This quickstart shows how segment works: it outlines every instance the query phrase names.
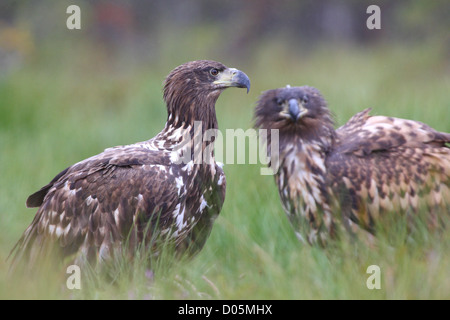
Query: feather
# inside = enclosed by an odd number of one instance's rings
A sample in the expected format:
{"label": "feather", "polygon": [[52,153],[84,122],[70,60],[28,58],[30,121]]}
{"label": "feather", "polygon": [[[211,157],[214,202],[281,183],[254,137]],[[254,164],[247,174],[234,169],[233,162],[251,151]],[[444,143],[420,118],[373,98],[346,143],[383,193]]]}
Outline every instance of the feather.
{"label": "feather", "polygon": [[[374,233],[376,224],[387,226],[388,222],[383,222],[383,218],[394,215],[409,214],[427,205],[431,216],[438,207],[450,213],[450,134],[437,131],[425,124],[417,121],[381,116],[370,116],[370,108],[357,113],[343,126],[335,130],[333,122],[325,100],[317,89],[310,87],[291,87],[266,91],[261,96],[255,111],[255,126],[261,129],[278,129],[280,142],[279,163],[273,164],[276,173],[275,178],[284,208],[298,235],[303,239],[324,244],[325,239],[336,237],[338,229],[344,229],[352,233],[362,231]],[[270,135],[266,143],[270,146]]]}
{"label": "feather", "polygon": [[[145,247],[153,254],[158,254],[160,250],[156,244],[168,238],[177,253],[193,255],[203,247],[224,202],[226,185],[223,170],[215,163],[213,154],[209,163],[193,164],[193,133],[194,121],[201,121],[204,129],[216,129],[215,101],[226,87],[250,87],[248,77],[239,70],[226,68],[223,64],[212,61],[203,60],[186,63],[174,69],[165,80],[164,99],[167,105],[168,115],[166,126],[158,135],[149,140],[129,145],[110,148],[99,154],[74,164],[60,173],[48,184],[28,198],[27,207],[38,207],[35,217],[13,249],[13,266],[20,262],[31,268],[38,264],[43,256],[54,251],[59,258],[71,257],[72,261],[96,264],[113,259],[115,253],[128,246],[131,256],[137,248]],[[173,155],[181,151],[186,153],[190,163],[189,170],[183,170],[187,163],[173,163]]]}

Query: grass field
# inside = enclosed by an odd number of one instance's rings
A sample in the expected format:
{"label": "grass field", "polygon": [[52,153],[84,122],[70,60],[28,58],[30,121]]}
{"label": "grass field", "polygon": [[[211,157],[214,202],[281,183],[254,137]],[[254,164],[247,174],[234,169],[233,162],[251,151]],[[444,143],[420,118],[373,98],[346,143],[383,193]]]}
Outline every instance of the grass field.
{"label": "grass field", "polygon": [[[307,53],[272,42],[262,44],[251,61],[227,61],[225,56],[198,56],[199,50],[167,58],[161,63],[135,64],[130,61],[109,60],[108,65],[88,46],[71,51],[44,47],[34,60],[26,62],[21,68],[0,79],[0,299],[17,298],[63,299],[70,298],[119,299],[450,299],[450,236],[447,229],[441,236],[423,231],[408,237],[402,224],[393,226],[389,233],[380,235],[378,248],[369,249],[362,243],[339,242],[324,250],[302,245],[295,237],[281,207],[273,177],[259,175],[260,165],[225,165],[227,180],[226,202],[203,251],[192,260],[179,263],[169,269],[158,267],[153,278],[149,276],[142,265],[125,266],[123,274],[114,284],[102,280],[97,286],[89,286],[84,279],[82,291],[70,291],[65,288],[64,276],[48,275],[44,278],[30,279],[8,276],[5,258],[33,217],[36,210],[24,208],[27,196],[51,180],[56,174],[69,165],[100,152],[107,147],[146,140],[158,133],[165,123],[166,111],[162,99],[162,81],[169,71],[181,62],[201,58],[215,59],[245,71],[252,81],[252,89],[247,96],[244,90],[229,89],[222,95],[216,106],[220,130],[252,127],[252,111],[261,91],[287,85],[312,85],[321,90],[335,115],[337,125],[341,125],[353,114],[367,107],[373,107],[372,113],[420,120],[441,131],[450,132],[450,62],[443,46],[433,42],[419,46],[381,45],[369,48],[332,46],[318,46]],[[381,269],[381,290],[369,290],[366,286],[368,265],[378,265]]]}

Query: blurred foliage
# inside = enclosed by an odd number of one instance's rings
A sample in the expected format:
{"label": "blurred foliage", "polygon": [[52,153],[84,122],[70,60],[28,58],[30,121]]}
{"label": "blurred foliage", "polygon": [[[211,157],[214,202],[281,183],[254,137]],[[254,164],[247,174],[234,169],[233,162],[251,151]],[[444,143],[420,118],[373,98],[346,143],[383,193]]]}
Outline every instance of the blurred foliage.
{"label": "blurred foliage", "polygon": [[[62,38],[70,42],[75,38],[82,37],[83,41],[92,42],[107,55],[115,54],[132,55],[134,60],[160,62],[162,58],[182,56],[183,52],[179,50],[171,50],[174,41],[195,41],[184,45],[191,47],[197,46],[196,41],[204,43],[205,39],[210,54],[229,56],[250,61],[256,49],[269,40],[280,39],[296,50],[308,51],[325,42],[350,43],[366,46],[383,42],[420,43],[431,38],[439,39],[446,52],[450,54],[450,12],[447,0],[426,1],[414,0],[381,1],[337,0],[300,1],[250,0],[245,1],[235,0],[228,1],[216,0],[117,0],[111,1],[99,0],[57,1],[3,0],[0,5],[0,34],[5,32],[4,28],[17,28],[17,40],[10,37],[0,42],[0,51],[15,46],[18,53],[30,51],[30,40],[41,46],[58,38]],[[82,31],[70,32],[65,28],[66,8],[71,4],[78,4],[82,13]],[[381,7],[381,30],[367,30],[366,25],[366,7],[372,3]]]}

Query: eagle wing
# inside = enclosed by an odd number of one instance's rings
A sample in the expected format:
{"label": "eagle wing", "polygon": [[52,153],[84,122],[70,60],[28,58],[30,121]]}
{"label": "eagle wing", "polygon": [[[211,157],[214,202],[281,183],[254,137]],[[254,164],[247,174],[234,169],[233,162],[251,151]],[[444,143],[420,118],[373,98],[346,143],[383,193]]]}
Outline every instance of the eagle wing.
{"label": "eagle wing", "polygon": [[48,246],[56,243],[66,257],[79,252],[89,260],[96,258],[100,260],[108,258],[119,243],[127,241],[129,246],[133,246],[142,241],[147,242],[154,238],[154,231],[170,235],[173,225],[182,226],[185,221],[177,221],[179,213],[186,197],[183,179],[180,172],[170,166],[169,155],[160,152],[132,146],[109,149],[98,155],[80,162],[66,169],[56,176],[50,183],[27,199],[27,206],[40,206],[33,221],[15,247],[22,256],[26,251],[30,261],[49,251]]}
{"label": "eagle wing", "polygon": [[420,122],[382,116],[370,116],[368,109],[357,114],[350,119],[348,123],[336,130],[337,135],[336,142],[327,159],[327,166],[330,192],[352,221],[359,223],[371,231],[377,218],[384,211],[415,211],[426,204],[429,208],[442,207],[448,207],[450,203],[450,149],[448,145],[450,141],[450,134],[439,132]]}
{"label": "eagle wing", "polygon": [[450,134],[439,132],[427,125],[423,123],[416,121],[383,116],[369,116],[370,108],[356,114],[343,126],[337,129],[338,139],[336,146],[336,152],[341,153],[352,153],[358,156],[368,155],[378,151],[387,151],[402,147],[407,148],[444,147],[450,140]]}

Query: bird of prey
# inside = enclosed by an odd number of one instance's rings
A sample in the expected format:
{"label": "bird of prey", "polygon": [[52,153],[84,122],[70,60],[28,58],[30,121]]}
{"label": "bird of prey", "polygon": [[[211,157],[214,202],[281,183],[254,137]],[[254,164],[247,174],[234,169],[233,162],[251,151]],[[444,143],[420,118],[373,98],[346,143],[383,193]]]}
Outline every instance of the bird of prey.
{"label": "bird of prey", "polygon": [[[357,113],[343,126],[335,130],[333,120],[324,98],[318,90],[310,86],[296,87],[287,87],[267,91],[262,94],[255,109],[255,126],[261,129],[274,129],[278,133],[279,149],[271,145],[271,130],[267,136],[267,150],[272,159],[271,163],[283,208],[295,230],[297,237],[310,243],[325,245],[328,239],[337,237],[344,229],[353,235],[362,233],[372,241],[376,224],[387,224],[388,217],[406,215],[412,222],[419,210],[427,212],[430,224],[439,224],[443,222],[438,212],[450,212],[450,134],[437,131],[421,122],[390,117],[369,115],[370,108]],[[278,151],[278,157],[273,156]]]}
{"label": "bird of prey", "polygon": [[[224,202],[226,184],[224,172],[220,165],[216,164],[210,140],[193,145],[198,134],[206,130],[218,128],[215,109],[215,103],[221,93],[229,87],[250,88],[250,81],[246,74],[234,68],[228,68],[220,62],[201,60],[186,63],[175,68],[165,80],[163,97],[168,111],[167,121],[162,131],[150,140],[129,145],[110,148],[99,154],[79,162],[62,171],[53,180],[27,199],[27,207],[38,207],[35,217],[13,250],[15,260],[31,265],[41,256],[45,256],[49,250],[57,251],[61,256],[77,263],[89,263],[100,266],[100,262],[114,258],[115,254],[127,249],[131,251],[143,246],[158,255],[159,243],[172,243],[176,253],[193,255],[203,247]],[[194,162],[194,150],[209,151],[209,161]],[[198,125],[198,132],[194,132],[196,122]]]}

